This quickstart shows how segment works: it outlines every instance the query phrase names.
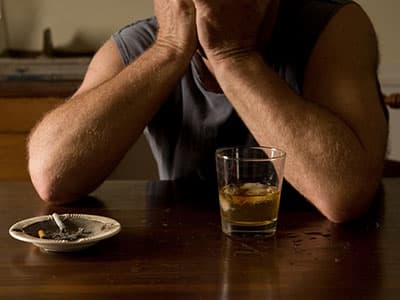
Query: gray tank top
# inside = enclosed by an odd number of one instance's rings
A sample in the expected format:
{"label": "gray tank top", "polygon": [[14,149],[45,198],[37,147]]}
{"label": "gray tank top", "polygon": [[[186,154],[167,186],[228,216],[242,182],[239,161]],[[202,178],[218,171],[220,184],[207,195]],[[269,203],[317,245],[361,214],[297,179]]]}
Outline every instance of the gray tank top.
{"label": "gray tank top", "polygon": [[[158,165],[160,179],[165,180],[184,178],[192,178],[204,180],[215,180],[215,150],[220,147],[236,145],[257,145],[255,140],[224,95],[207,91],[200,78],[198,57],[194,56],[190,66],[172,94],[145,129],[145,134]],[[309,57],[318,37],[332,16],[343,6],[351,2],[350,0],[281,0],[278,18],[269,48],[263,53],[265,61],[289,84],[296,93],[301,94],[302,90],[304,71]],[[157,22],[154,17],[128,25],[112,35],[119,49],[124,64],[128,65],[152,45],[156,38]]]}

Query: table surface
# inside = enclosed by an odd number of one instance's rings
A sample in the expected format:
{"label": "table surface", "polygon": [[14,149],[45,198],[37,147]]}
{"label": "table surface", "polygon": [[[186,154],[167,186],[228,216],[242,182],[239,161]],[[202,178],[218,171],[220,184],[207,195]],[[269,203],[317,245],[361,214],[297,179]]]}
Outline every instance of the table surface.
{"label": "table surface", "polygon": [[[277,235],[267,239],[248,239],[230,238],[221,233],[218,207],[215,195],[178,182],[107,181],[92,195],[79,204],[59,207],[49,206],[40,201],[29,182],[0,182],[0,225],[2,233],[0,237],[0,299],[137,299],[279,299],[398,299],[400,288],[400,178],[384,178],[382,190],[368,216],[355,222],[339,225],[331,223],[296,197],[286,196],[281,209]],[[63,213],[86,213],[112,217],[121,223],[122,229],[119,234],[82,252],[66,254],[52,254],[43,252],[31,244],[15,240],[8,235],[8,228],[19,220],[52,212]]]}

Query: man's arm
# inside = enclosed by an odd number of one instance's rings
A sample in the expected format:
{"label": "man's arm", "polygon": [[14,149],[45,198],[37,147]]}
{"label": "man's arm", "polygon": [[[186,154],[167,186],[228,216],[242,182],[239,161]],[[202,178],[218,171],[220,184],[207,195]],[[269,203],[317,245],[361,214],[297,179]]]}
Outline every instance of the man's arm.
{"label": "man's arm", "polygon": [[136,60],[124,69],[119,53],[113,41],[108,41],[93,58],[82,85],[72,98],[45,116],[32,132],[28,143],[29,169],[32,181],[42,199],[57,203],[72,202],[92,191],[108,176],[142,132],[144,128],[174,88],[186,69],[196,48],[196,38],[194,18],[194,8],[191,0],[170,1],[155,0],[155,9],[159,16],[159,31],[156,42]]}
{"label": "man's arm", "polygon": [[219,84],[259,144],[279,147],[287,151],[286,179],[309,200],[329,219],[336,222],[346,221],[364,213],[369,207],[380,180],[386,148],[387,124],[379,102],[376,80],[377,58],[377,47],[374,32],[369,20],[357,5],[347,5],[331,21],[320,38],[312,54],[305,74],[304,95],[299,96],[263,62],[261,55],[255,50],[242,51],[219,49],[208,49],[203,45]]}

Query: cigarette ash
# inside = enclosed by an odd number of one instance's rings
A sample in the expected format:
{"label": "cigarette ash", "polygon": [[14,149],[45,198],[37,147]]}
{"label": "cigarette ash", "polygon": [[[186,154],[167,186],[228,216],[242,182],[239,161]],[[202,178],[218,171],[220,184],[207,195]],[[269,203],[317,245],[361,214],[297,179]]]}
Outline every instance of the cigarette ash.
{"label": "cigarette ash", "polygon": [[68,231],[50,232],[46,232],[45,230],[45,235],[41,238],[55,240],[60,240],[75,241],[79,239],[89,237],[91,234],[91,232],[87,232],[84,228],[79,228],[75,231]]}
{"label": "cigarette ash", "polygon": [[64,226],[60,228],[55,221],[53,217],[48,220],[43,221],[35,223],[24,228],[23,231],[27,234],[37,238],[52,240],[76,241],[77,240],[90,237],[102,232],[102,231],[106,230],[105,224],[99,221],[83,219],[83,218],[74,217],[74,215],[59,216]]}

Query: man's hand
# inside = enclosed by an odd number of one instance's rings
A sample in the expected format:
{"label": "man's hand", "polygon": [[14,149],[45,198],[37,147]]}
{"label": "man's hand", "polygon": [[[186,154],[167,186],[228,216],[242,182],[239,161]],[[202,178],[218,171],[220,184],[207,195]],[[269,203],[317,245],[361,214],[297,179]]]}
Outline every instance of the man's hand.
{"label": "man's hand", "polygon": [[250,51],[256,51],[260,40],[261,29],[263,29],[269,6],[272,0],[217,0],[193,0],[196,7],[196,17],[197,31],[199,42],[206,56],[211,60],[219,60]]}
{"label": "man's hand", "polygon": [[191,58],[197,47],[196,22],[196,13],[194,4],[192,0],[154,0],[154,9],[159,25],[159,29],[156,42],[156,45],[177,51],[181,54],[187,55]]}

